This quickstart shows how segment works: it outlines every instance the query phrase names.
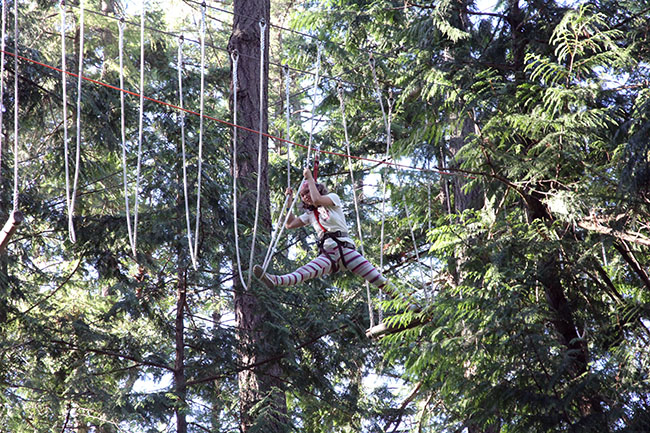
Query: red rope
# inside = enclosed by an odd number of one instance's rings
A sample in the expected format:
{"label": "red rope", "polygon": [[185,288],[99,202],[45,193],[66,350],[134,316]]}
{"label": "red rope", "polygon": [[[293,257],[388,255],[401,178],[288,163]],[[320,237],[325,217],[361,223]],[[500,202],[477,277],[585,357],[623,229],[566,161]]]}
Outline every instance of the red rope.
{"label": "red rope", "polygon": [[[392,162],[329,151],[318,151],[320,152],[332,155],[385,165],[401,168],[421,171],[426,172],[433,172],[448,175],[459,175],[473,177],[462,173],[455,173],[447,172],[435,169],[430,169]],[[271,139],[301,147],[309,150],[309,146],[298,143],[249,128],[240,125],[236,125],[228,121],[204,114],[203,117],[219,123],[264,136]],[[40,62],[36,60],[19,55],[12,52],[0,50],[6,54],[31,63],[35,64],[60,72],[64,72],[68,75],[74,77],[79,77],[79,75],[69,71],[64,71],[57,67]],[[134,96],[140,97],[139,93],[134,92],[87,77],[81,76],[83,80]],[[200,113],[157,99],[143,95],[144,99],[181,111],[201,117]],[[312,150],[316,149],[312,147]]]}

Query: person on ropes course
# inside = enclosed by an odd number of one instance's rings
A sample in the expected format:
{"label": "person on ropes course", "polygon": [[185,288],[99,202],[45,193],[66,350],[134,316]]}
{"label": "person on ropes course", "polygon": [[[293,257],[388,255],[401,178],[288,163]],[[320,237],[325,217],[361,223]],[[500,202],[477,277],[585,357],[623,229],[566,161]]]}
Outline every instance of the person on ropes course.
{"label": "person on ropes course", "polygon": [[[319,256],[291,273],[283,275],[275,275],[264,272],[262,266],[256,265],[253,269],[254,275],[270,288],[278,286],[291,286],[299,284],[304,281],[337,272],[341,268],[349,270],[355,274],[361,276],[371,284],[393,297],[392,291],[388,290],[386,278],[364,257],[359,253],[349,236],[340,198],[337,194],[328,192],[324,185],[315,181],[311,171],[307,167],[303,173],[305,179],[299,192],[304,213],[296,217],[290,210],[285,227],[289,229],[295,229],[311,224],[314,228],[318,236]],[[286,192],[289,197],[288,208],[293,202],[293,190],[289,187]]]}

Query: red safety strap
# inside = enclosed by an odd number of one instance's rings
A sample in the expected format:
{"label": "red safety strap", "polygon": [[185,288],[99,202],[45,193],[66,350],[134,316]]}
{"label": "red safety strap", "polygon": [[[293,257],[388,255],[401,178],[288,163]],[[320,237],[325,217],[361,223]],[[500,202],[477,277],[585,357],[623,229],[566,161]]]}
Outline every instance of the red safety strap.
{"label": "red safety strap", "polygon": [[313,213],[314,211],[315,218],[318,224],[323,231],[323,232],[327,232],[328,231],[324,228],[319,219],[319,213],[317,208],[315,206]]}

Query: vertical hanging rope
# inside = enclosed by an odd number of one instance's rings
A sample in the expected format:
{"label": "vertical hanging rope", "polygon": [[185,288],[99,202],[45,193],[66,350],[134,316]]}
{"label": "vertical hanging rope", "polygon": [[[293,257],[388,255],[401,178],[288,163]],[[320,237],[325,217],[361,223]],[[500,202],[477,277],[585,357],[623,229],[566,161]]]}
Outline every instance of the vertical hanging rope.
{"label": "vertical hanging rope", "polygon": [[71,242],[76,242],[76,237],[73,220],[77,191],[80,161],[80,152],[82,136],[81,125],[81,111],[83,72],[84,50],[84,9],[84,0],[80,0],[80,38],[78,62],[77,98],[76,115],[76,144],[75,171],[73,179],[73,184],[69,202],[68,220],[68,224]]}
{"label": "vertical hanging rope", "polygon": [[201,5],[202,8],[200,34],[201,73],[200,78],[200,116],[198,156],[197,192],[194,239],[194,246],[190,250],[195,270],[197,266],[198,244],[200,221],[201,193],[202,173],[204,116],[204,89],[205,67],[205,37],[206,9],[207,5],[204,1]]}
{"label": "vertical hanging rope", "polygon": [[[127,171],[126,127],[125,98],[125,92],[120,92],[121,124],[122,161],[123,173],[123,184],[125,204],[126,219],[129,242],[134,259],[136,256],[136,249],[131,222],[129,198],[129,194]],[[124,71],[123,58],[124,36],[125,21],[123,17],[118,23],[119,35],[119,70],[120,88],[124,90]]]}
{"label": "vertical hanging rope", "polygon": [[194,269],[196,270],[198,266],[194,252],[191,229],[188,192],[187,171],[186,145],[185,134],[185,121],[186,117],[184,109],[183,87],[182,83],[183,61],[183,50],[184,38],[181,34],[179,38],[177,63],[178,75],[179,103],[179,107],[181,108],[180,117],[181,140],[182,158],[183,179],[184,201],[185,207],[186,225],[188,244],[190,255]]}
{"label": "vertical hanging rope", "polygon": [[[73,222],[74,208],[74,202],[76,195],[76,180],[72,192],[70,188],[69,149],[68,140],[67,80],[66,54],[67,54],[65,38],[66,22],[66,15],[65,0],[61,0],[60,4],[61,20],[61,49],[62,91],[62,117],[64,136],[64,155],[65,177],[66,200],[68,219],[69,240],[74,243],[76,240],[76,236]],[[78,142],[75,160],[75,179],[78,179],[80,144],[80,133],[79,122],[77,122],[77,142]],[[83,44],[84,33],[83,28],[83,8],[80,12],[80,44]],[[83,59],[83,51],[80,50],[80,66]],[[77,103],[78,109],[80,105],[78,96]],[[79,108],[77,111],[77,119],[79,119]],[[81,78],[81,67],[79,74]]]}
{"label": "vertical hanging rope", "polygon": [[232,67],[233,99],[233,176],[233,214],[236,256],[239,278],[244,290],[248,288],[243,278],[239,244],[238,217],[237,182],[238,168],[237,159],[238,151],[237,147],[238,139],[237,109],[238,71],[239,52],[235,50],[231,53]]}
{"label": "vertical hanging rope", "polygon": [[18,80],[19,76],[18,61],[18,42],[19,38],[18,17],[18,1],[14,1],[14,84],[14,163],[14,177],[13,200],[13,212],[17,212],[19,205],[19,190],[18,185],[19,181],[18,176],[18,148],[19,138],[18,134],[19,130],[18,116],[19,110],[19,91]]}
{"label": "vertical hanging rope", "polygon": [[248,287],[251,284],[255,247],[259,214],[261,187],[261,180],[263,140],[264,112],[264,76],[266,31],[266,21],[262,18],[259,23],[260,33],[260,68],[259,91],[259,111],[258,158],[257,185],[257,191],[255,213],[253,232],[249,262]]}
{"label": "vertical hanging rope", "polygon": [[285,137],[287,145],[287,188],[291,188],[291,182],[290,178],[292,154],[292,145],[290,142],[290,74],[290,70],[288,64],[283,64],[283,70],[285,77],[285,102],[286,124]]}
{"label": "vertical hanging rope", "polygon": [[317,52],[316,69],[312,95],[311,123],[308,146],[307,153],[306,166],[309,167],[312,147],[312,142],[315,125],[315,110],[317,105],[315,100],[319,83],[320,75],[321,60],[322,42],[319,42],[317,46]]}
{"label": "vertical hanging rope", "polygon": [[136,174],[136,180],[134,204],[134,214],[132,248],[134,259],[137,257],[137,235],[138,229],[139,207],[140,186],[141,176],[142,151],[143,133],[144,103],[144,42],[145,4],[144,0],[141,0],[140,31],[140,70],[139,91],[140,95],[139,106],[138,146]]}
{"label": "vertical hanging rope", "polygon": [[[287,145],[287,188],[291,188],[291,173],[292,145],[290,142],[290,72],[288,64],[284,64],[282,67],[285,78],[285,102],[286,124],[285,137]],[[270,243],[262,267],[265,272],[268,267],[271,260],[276,251],[277,244],[280,238],[287,220],[289,210],[287,207],[289,198],[287,195],[276,220]],[[281,224],[283,217],[285,222]],[[287,211],[286,217],[283,213]]]}
{"label": "vertical hanging rope", "polygon": [[[409,222],[409,227],[412,240],[414,248],[415,256],[418,264],[418,268],[420,276],[422,282],[422,286],[424,286],[425,279],[418,249],[412,221],[411,221],[409,209],[405,199],[405,195],[402,195],[402,199],[404,203],[404,207],[407,221]],[[403,187],[400,181],[400,189],[404,188]]]}
{"label": "vertical hanging rope", "polygon": [[[381,109],[383,121],[387,132],[386,141],[386,150],[384,160],[388,160],[390,156],[391,137],[389,124],[383,102],[383,100],[376,73],[374,56],[371,54],[369,58],[369,63],[370,65],[377,98]],[[381,221],[380,240],[380,263],[379,268],[383,270],[383,258],[384,260],[383,250],[385,235],[385,210],[386,196],[387,174],[387,169],[385,166],[382,171],[382,202],[381,213],[382,217]],[[381,322],[383,319],[383,311],[379,310],[379,318]]]}
{"label": "vertical hanging rope", "polygon": [[[0,57],[0,101],[4,101],[4,80],[5,52],[6,22],[6,0],[2,0],[1,26]],[[0,171],[2,164],[3,136],[0,132]],[[0,130],[2,129],[3,121],[3,114],[4,110],[0,109]]]}
{"label": "vertical hanging rope", "polygon": [[[364,244],[360,219],[358,201],[355,186],[354,172],[352,165],[351,158],[347,158],[353,194],[354,201],[358,235],[359,237],[361,254],[365,257]],[[340,107],[347,155],[350,155],[350,148],[345,111],[345,104],[343,90],[342,86],[339,83],[338,90],[338,94],[340,102]],[[370,286],[367,280],[365,281],[366,287],[370,328],[375,327],[372,301],[370,290]]]}
{"label": "vertical hanging rope", "polygon": [[[67,84],[66,47],[65,35],[66,25],[66,15],[65,0],[61,0],[59,4],[60,8],[61,28],[61,69],[62,73],[61,77],[62,81],[62,117],[64,137],[64,157],[65,177],[66,199],[67,212],[69,217],[71,201],[69,179],[69,150],[68,146],[67,97]],[[71,239],[72,237],[72,233],[70,233]]]}
{"label": "vertical hanging rope", "polygon": [[[382,178],[382,205],[381,209],[382,219],[381,223],[380,244],[381,245],[380,252],[380,269],[383,269],[383,249],[385,233],[385,213],[386,191],[386,186],[387,182],[386,175],[386,169],[384,166]],[[374,56],[370,55],[369,62],[375,87],[376,96],[379,102],[385,127],[388,133],[389,127],[379,85],[376,73]],[[387,145],[386,147],[385,160],[389,159],[391,140],[390,134],[388,134],[386,138]]]}

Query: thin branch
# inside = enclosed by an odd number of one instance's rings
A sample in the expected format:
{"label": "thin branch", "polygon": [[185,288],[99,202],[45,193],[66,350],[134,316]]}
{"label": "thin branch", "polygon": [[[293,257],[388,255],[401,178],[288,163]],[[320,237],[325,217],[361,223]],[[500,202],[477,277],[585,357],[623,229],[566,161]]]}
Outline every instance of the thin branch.
{"label": "thin branch", "polygon": [[[395,426],[392,431],[392,433],[395,433],[401,424],[405,409],[415,398],[420,389],[422,385],[422,382],[418,382],[412,391],[402,403],[399,408],[397,418],[394,422]],[[394,421],[389,421],[383,430],[387,431],[393,422]]]}

